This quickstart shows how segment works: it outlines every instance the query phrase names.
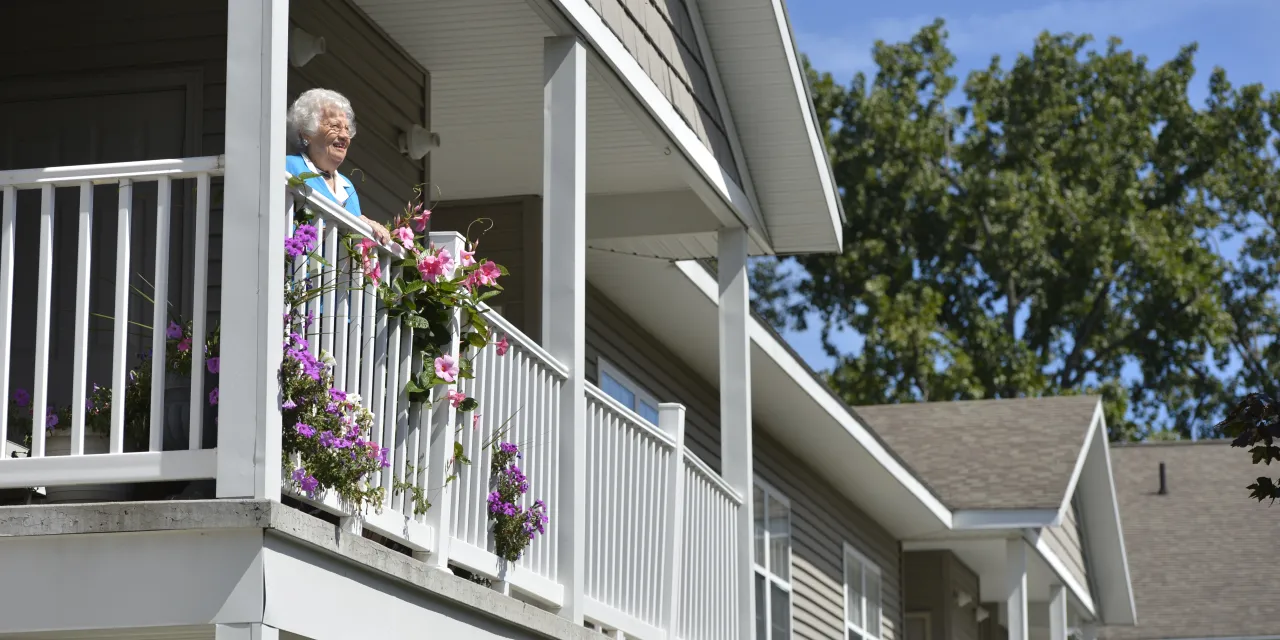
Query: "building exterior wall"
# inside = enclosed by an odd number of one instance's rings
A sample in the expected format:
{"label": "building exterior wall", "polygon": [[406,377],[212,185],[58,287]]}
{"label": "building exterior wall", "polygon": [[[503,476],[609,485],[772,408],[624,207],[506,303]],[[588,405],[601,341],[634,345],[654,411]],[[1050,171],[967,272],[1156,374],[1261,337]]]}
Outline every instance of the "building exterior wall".
{"label": "building exterior wall", "polygon": [[[948,550],[909,552],[904,554],[904,596],[907,614],[923,614],[929,616],[930,640],[989,640],[980,637],[980,626],[975,617],[975,606],[980,593],[979,577]],[[963,591],[973,598],[973,603],[960,608],[956,595]]]}
{"label": "building exterior wall", "polygon": [[704,56],[699,29],[689,5],[697,0],[589,0],[592,6],[671,103],[675,109],[737,183],[742,183],[728,139],[720,108],[708,71],[710,65]]}

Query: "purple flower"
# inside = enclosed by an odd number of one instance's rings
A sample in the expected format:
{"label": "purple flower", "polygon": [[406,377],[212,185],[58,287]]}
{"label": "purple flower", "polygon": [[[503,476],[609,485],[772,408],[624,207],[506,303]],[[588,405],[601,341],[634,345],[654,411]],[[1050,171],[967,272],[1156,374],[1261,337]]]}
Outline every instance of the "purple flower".
{"label": "purple flower", "polygon": [[16,402],[19,407],[27,407],[31,400],[31,395],[26,389],[18,388],[12,393],[12,399]]}
{"label": "purple flower", "polygon": [[209,404],[214,406],[218,405],[219,399],[219,387],[215,387],[209,394]]}
{"label": "purple flower", "polygon": [[179,339],[183,337],[183,332],[181,328],[177,323],[170,321],[169,325],[168,325],[166,334],[168,339],[175,340]]}
{"label": "purple flower", "polygon": [[289,410],[295,409],[297,405],[294,401],[290,399],[286,399],[281,406],[282,409]]}
{"label": "purple flower", "polygon": [[300,422],[295,425],[295,429],[299,435],[308,438],[312,437],[315,433],[315,429],[311,426],[304,423]]}
{"label": "purple flower", "polygon": [[92,398],[86,398],[85,405],[87,411],[92,411],[94,408],[94,404]]}
{"label": "purple flower", "polygon": [[390,465],[389,457],[390,453],[390,448],[381,448],[378,454],[378,462],[380,467],[385,468],[389,467]]}
{"label": "purple flower", "polygon": [[335,414],[339,413],[339,409],[337,404],[331,402],[327,404],[326,408],[326,412],[331,414]]}
{"label": "purple flower", "polygon": [[512,443],[508,442],[504,442],[499,445],[500,452],[508,454],[520,455],[518,446]]}
{"label": "purple flower", "polygon": [[301,490],[312,496],[318,488],[319,482],[315,477],[306,473],[305,469],[299,468],[293,472],[292,477],[295,482],[299,484]]}
{"label": "purple flower", "polygon": [[59,419],[53,408],[49,406],[46,421],[46,427],[50,429],[56,427],[59,423]]}
{"label": "purple flower", "polygon": [[334,402],[345,402],[347,399],[347,394],[343,391],[332,387],[329,391],[329,395]]}
{"label": "purple flower", "polygon": [[339,439],[334,436],[332,432],[328,431],[321,432],[319,440],[322,446],[329,448],[335,448],[339,440]]}
{"label": "purple flower", "polygon": [[213,374],[218,374],[220,371],[220,357],[214,357],[206,360],[206,366],[209,372]]}

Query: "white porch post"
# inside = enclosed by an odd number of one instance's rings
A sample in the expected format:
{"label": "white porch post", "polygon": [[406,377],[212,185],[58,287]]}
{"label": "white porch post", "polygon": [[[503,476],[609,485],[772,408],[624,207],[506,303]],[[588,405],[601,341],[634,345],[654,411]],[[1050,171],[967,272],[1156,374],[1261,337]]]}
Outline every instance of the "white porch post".
{"label": "white porch post", "polygon": [[1006,596],[1008,640],[1028,640],[1028,617],[1026,561],[1026,544],[1021,538],[1007,539],[1006,566]]}
{"label": "white porch post", "polygon": [[1067,590],[1062,584],[1050,585],[1049,618],[1049,625],[1050,631],[1049,640],[1067,640],[1068,628]]}
{"label": "white porch post", "polygon": [[277,372],[282,358],[283,314],[283,245],[286,221],[284,178],[288,0],[230,0],[228,21],[225,190],[224,195],[224,225],[228,239],[223,248],[222,331],[217,470],[217,496],[279,499],[281,476],[281,419],[279,409]]}
{"label": "white porch post", "polygon": [[673,438],[675,445],[666,481],[668,500],[664,516],[667,526],[663,536],[661,551],[662,555],[663,575],[667,577],[662,619],[667,638],[674,640],[677,636],[679,625],[679,606],[684,586],[681,579],[684,555],[685,467],[685,450],[684,443],[686,407],[675,403],[662,403],[659,408],[659,428]]}
{"label": "white porch post", "polygon": [[586,524],[585,520],[586,444],[582,429],[586,422],[584,363],[585,340],[586,76],[586,49],[575,36],[556,36],[544,40],[543,275],[542,326],[544,348],[569,369],[569,376],[560,393],[560,433],[561,488],[551,521],[558,547],[558,579],[564,587],[564,604],[560,614],[577,625],[583,623]]}
{"label": "white porch post", "polygon": [[744,499],[735,524],[737,551],[737,583],[729,589],[737,605],[739,632],[734,637],[754,637],[753,556],[753,469],[749,323],[750,317],[747,269],[748,236],[746,228],[725,228],[720,230],[718,238],[720,409],[721,427],[721,475]]}

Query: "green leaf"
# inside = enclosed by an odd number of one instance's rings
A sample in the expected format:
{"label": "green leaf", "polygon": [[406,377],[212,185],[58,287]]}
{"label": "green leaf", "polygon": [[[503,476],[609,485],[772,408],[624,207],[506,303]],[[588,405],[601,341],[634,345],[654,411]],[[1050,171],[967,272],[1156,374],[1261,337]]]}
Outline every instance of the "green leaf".
{"label": "green leaf", "polygon": [[470,465],[471,463],[470,459],[465,454],[465,450],[462,444],[458,442],[454,442],[454,460],[460,464]]}
{"label": "green leaf", "polygon": [[474,347],[479,348],[483,348],[488,344],[486,338],[478,332],[469,332],[466,337],[469,344]]}
{"label": "green leaf", "polygon": [[429,327],[429,322],[424,318],[416,314],[406,313],[403,318],[403,319],[407,327],[414,329],[425,329]]}
{"label": "green leaf", "polygon": [[473,397],[468,397],[459,404],[458,411],[461,413],[467,413],[475,411],[479,407],[479,403],[477,399]]}

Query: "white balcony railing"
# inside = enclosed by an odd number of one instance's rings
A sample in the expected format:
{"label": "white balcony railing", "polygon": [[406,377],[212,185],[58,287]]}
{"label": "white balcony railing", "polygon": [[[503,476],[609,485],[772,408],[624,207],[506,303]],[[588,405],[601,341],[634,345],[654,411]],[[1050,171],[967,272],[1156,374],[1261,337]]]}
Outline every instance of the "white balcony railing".
{"label": "white balcony railing", "polygon": [[[0,366],[0,443],[30,437],[29,457],[0,460],[0,488],[12,488],[215,478],[216,460],[212,451],[201,451],[205,394],[202,384],[203,352],[193,348],[193,374],[184,451],[163,451],[166,375],[152,375],[149,395],[151,420],[147,432],[136,439],[146,443],[126,453],[126,411],[113,411],[107,433],[86,431],[90,385],[90,295],[96,282],[115,281],[100,297],[114,301],[108,307],[113,337],[109,354],[97,353],[98,359],[110,358],[109,386],[112,406],[123,407],[127,372],[139,346],[150,344],[153,371],[164,371],[168,320],[171,229],[175,191],[194,202],[192,280],[176,287],[192,287],[193,344],[204,344],[206,325],[211,178],[223,173],[222,157],[203,157],[0,172],[3,217],[0,221]],[[34,334],[14,336],[15,312],[31,312],[30,307],[15,305],[15,253],[17,238],[18,195],[25,191],[38,191],[39,235],[23,237],[20,242],[37,242],[37,265],[17,265],[25,277],[35,276]],[[76,271],[70,345],[53,333],[55,309],[53,278],[55,259],[55,218],[73,212],[77,220],[74,254],[57,255],[57,262]],[[9,434],[15,344],[34,343],[32,380],[27,407],[32,411],[32,427],[27,434]],[[106,198],[115,212],[114,250],[113,265],[104,265],[93,255],[95,215]],[[70,425],[58,424],[58,447],[48,448],[45,409],[56,400],[71,405]],[[51,353],[56,339],[59,353],[70,351],[70,389],[53,389]],[[132,321],[136,281],[150,282],[153,299],[146,322]],[[135,247],[134,235],[154,219],[154,235]],[[147,336],[130,346],[129,333],[141,325]],[[139,201],[150,210],[134,210]],[[148,260],[147,243],[155,248]],[[178,186],[194,183],[193,191]],[[146,188],[147,198],[135,199]],[[154,268],[141,273],[148,261]],[[141,249],[141,260],[132,254]]]}
{"label": "white balcony railing", "polygon": [[[373,439],[391,451],[390,465],[372,479],[387,490],[381,507],[356,514],[334,496],[302,496],[283,482],[283,492],[339,517],[348,531],[367,528],[408,547],[437,566],[456,565],[551,608],[564,605],[559,533],[572,525],[559,519],[562,486],[586,491],[583,613],[591,624],[637,639],[726,640],[743,636],[732,585],[751,577],[740,575],[734,527],[744,499],[684,446],[684,408],[663,404],[657,427],[590,385],[586,385],[587,421],[581,428],[587,448],[586,477],[574,477],[574,466],[561,458],[563,416],[560,398],[571,371],[495,312],[485,311],[495,339],[505,337],[510,349],[500,355],[494,343],[481,348],[473,359],[475,378],[460,381],[458,390],[479,400],[479,415],[456,413],[446,401],[429,408],[409,402],[403,388],[415,363],[412,328],[391,319],[360,269],[351,269],[341,239],[346,236],[371,237],[369,225],[321,196],[294,192],[293,207],[304,203],[316,217],[324,292],[299,311],[316,318],[307,335],[311,350],[333,356],[335,385],[358,392],[375,416]],[[0,366],[0,488],[45,487],[219,478],[218,449],[201,449],[206,407],[203,352],[193,349],[189,418],[182,450],[165,451],[165,379],[157,375],[149,390],[150,425],[142,451],[126,450],[124,412],[112,416],[105,446],[90,444],[86,430],[88,332],[93,201],[115,186],[116,247],[111,294],[115,335],[111,350],[112,405],[121,407],[129,360],[130,280],[142,263],[153,264],[154,304],[145,341],[164,365],[169,290],[189,295],[195,345],[203,344],[209,307],[208,245],[212,178],[222,174],[222,158],[210,157],[0,173]],[[65,397],[72,404],[68,453],[53,455],[38,422],[28,447],[5,443],[12,384],[15,247],[17,236],[17,193],[39,190],[39,259],[36,277],[34,407]],[[503,440],[519,445],[530,486],[525,498],[546,500],[551,523],[511,567],[496,556],[487,512],[492,447]],[[59,200],[75,194],[60,187],[77,187],[79,224],[70,390],[54,389],[51,382],[53,231]],[[181,196],[195,204],[191,281],[168,283],[172,189],[179,179],[195,185]],[[156,182],[154,259],[131,260],[137,218],[134,187]],[[426,514],[417,513],[407,492],[393,490],[406,483],[422,491],[435,506]],[[462,238],[455,233],[432,233],[431,241],[458,256]],[[388,279],[402,250],[395,246],[376,249]],[[460,443],[472,464],[450,468],[455,443]],[[310,277],[309,257],[297,261],[297,277]],[[221,287],[256,290],[259,283],[223,282]]]}

